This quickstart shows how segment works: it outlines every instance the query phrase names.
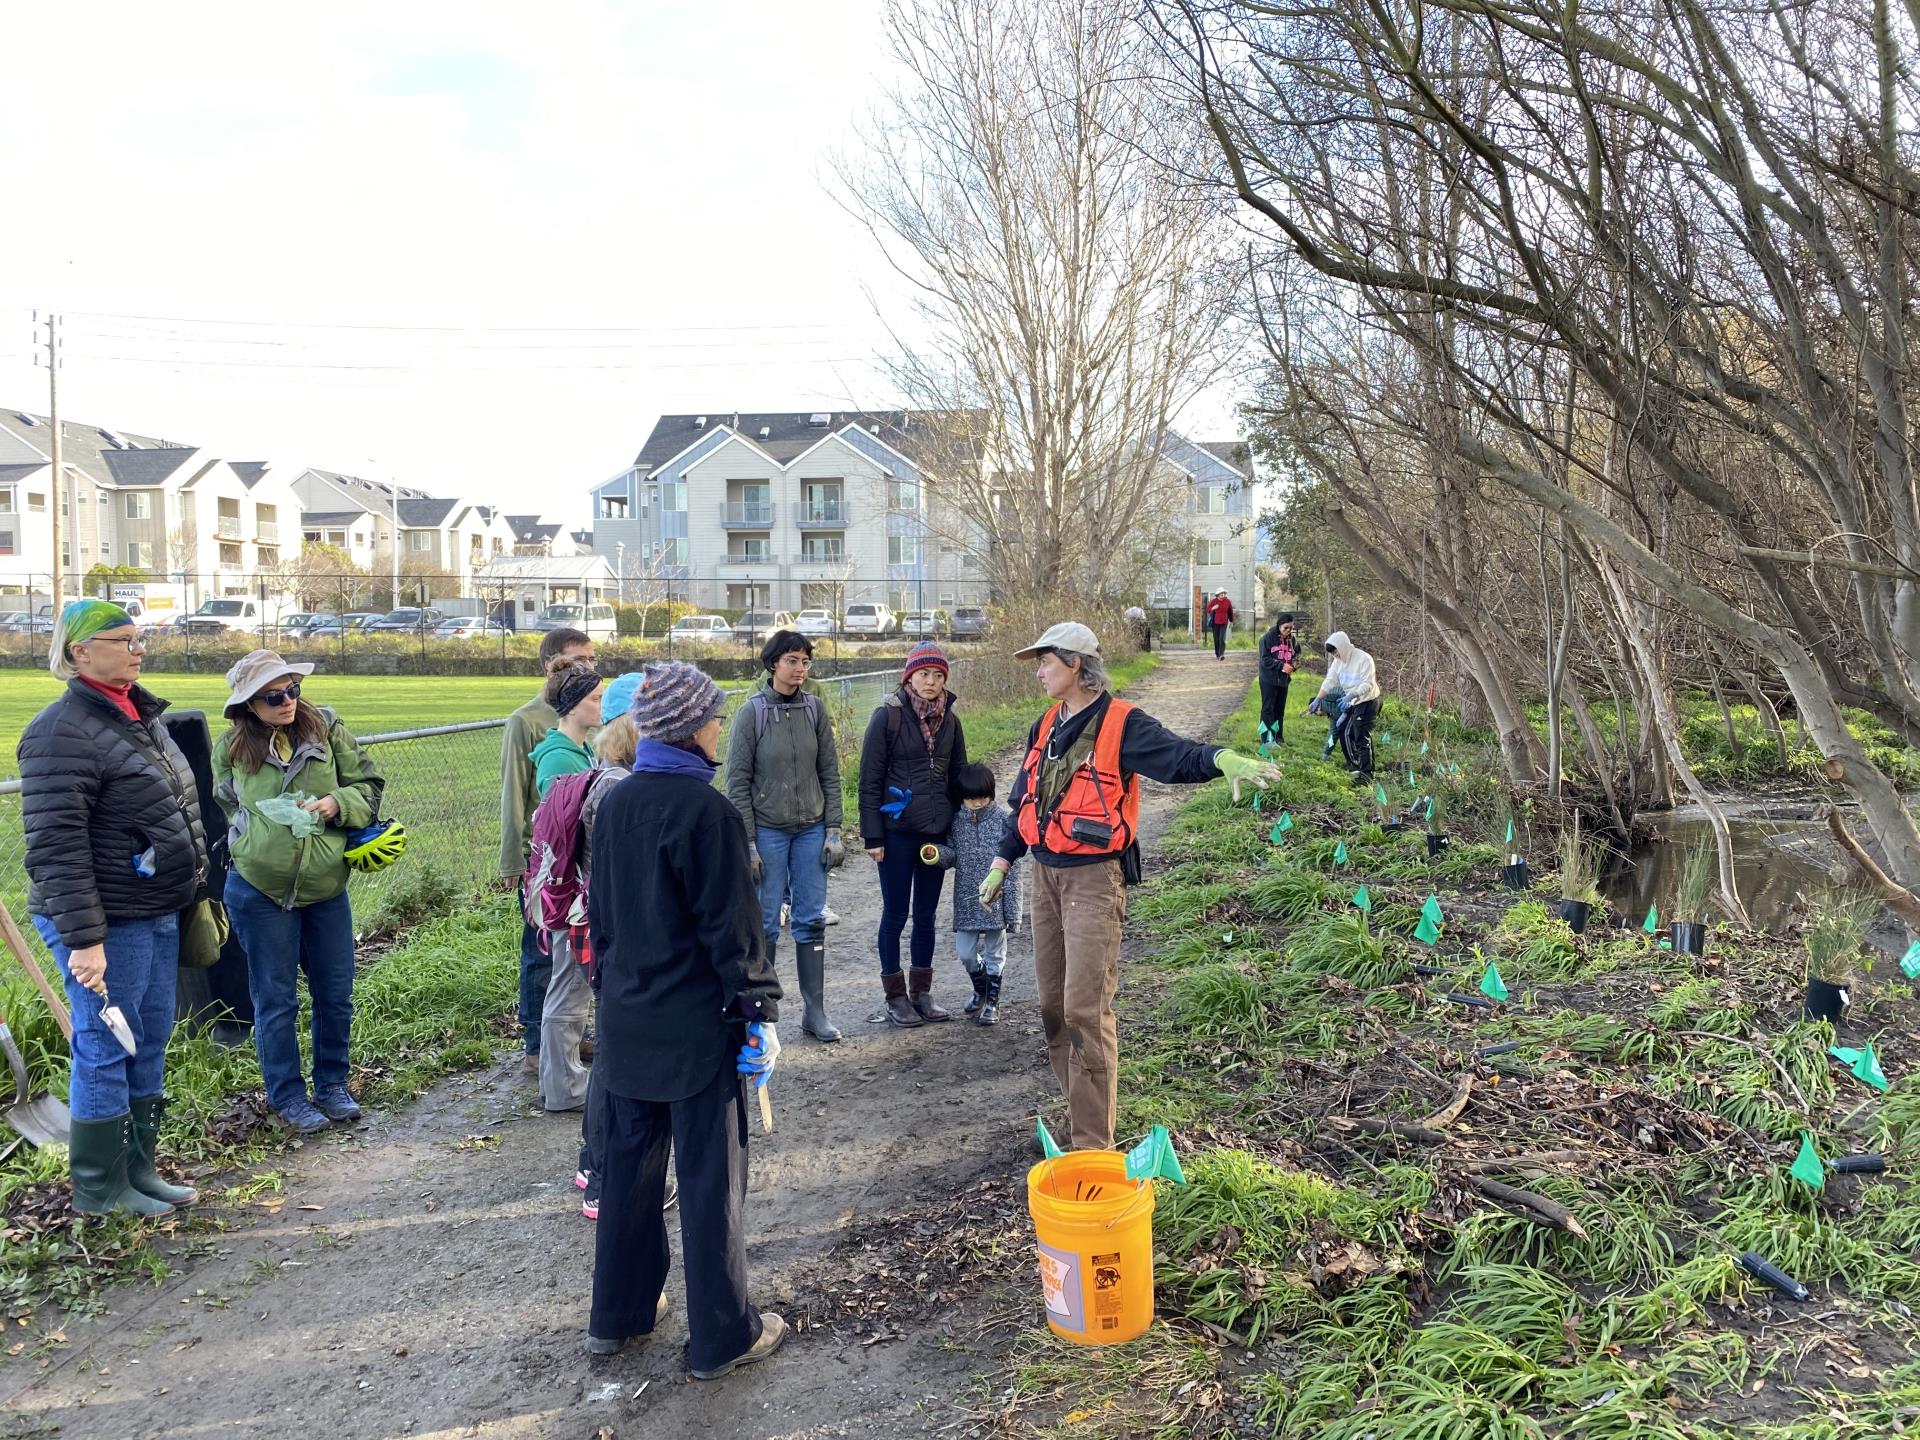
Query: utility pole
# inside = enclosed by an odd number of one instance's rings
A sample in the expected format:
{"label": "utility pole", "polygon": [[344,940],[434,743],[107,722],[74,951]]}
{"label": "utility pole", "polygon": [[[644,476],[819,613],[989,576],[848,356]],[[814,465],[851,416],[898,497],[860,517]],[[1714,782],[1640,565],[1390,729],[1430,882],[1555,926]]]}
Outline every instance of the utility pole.
{"label": "utility pole", "polygon": [[[47,320],[47,362],[49,385],[49,417],[52,435],[51,440],[51,602],[56,619],[63,600],[63,580],[61,507],[65,494],[62,452],[62,428],[60,419],[57,378],[60,367],[58,344],[57,315],[49,313]],[[77,514],[72,529],[77,533]]]}

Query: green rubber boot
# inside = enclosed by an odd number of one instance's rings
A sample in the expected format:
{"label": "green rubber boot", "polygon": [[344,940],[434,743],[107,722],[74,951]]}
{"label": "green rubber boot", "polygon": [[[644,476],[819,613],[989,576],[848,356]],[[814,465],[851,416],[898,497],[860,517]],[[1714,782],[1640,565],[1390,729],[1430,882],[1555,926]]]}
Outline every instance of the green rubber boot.
{"label": "green rubber boot", "polygon": [[125,1211],[147,1216],[172,1213],[172,1205],[135,1190],[127,1180],[131,1147],[130,1116],[125,1113],[107,1120],[71,1120],[69,1158],[73,1210],[83,1214],[101,1214]]}
{"label": "green rubber boot", "polygon": [[149,1197],[163,1201],[172,1206],[190,1205],[197,1201],[197,1192],[191,1188],[172,1184],[160,1177],[155,1166],[158,1130],[166,1104],[164,1096],[131,1100],[131,1137],[128,1166],[128,1179],[132,1188]]}

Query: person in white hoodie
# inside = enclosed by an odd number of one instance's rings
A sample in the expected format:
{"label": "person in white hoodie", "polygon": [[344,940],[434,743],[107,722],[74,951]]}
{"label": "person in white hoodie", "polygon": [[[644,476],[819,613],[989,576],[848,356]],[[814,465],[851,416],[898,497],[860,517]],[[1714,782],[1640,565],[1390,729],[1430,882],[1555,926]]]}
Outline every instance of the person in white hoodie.
{"label": "person in white hoodie", "polygon": [[1328,636],[1324,646],[1328,657],[1326,676],[1309,710],[1318,714],[1322,708],[1322,698],[1337,691],[1342,714],[1340,732],[1342,749],[1350,770],[1363,780],[1371,780],[1374,768],[1370,735],[1379,706],[1380,693],[1374,659],[1369,653],[1353,645],[1345,631],[1335,631]]}

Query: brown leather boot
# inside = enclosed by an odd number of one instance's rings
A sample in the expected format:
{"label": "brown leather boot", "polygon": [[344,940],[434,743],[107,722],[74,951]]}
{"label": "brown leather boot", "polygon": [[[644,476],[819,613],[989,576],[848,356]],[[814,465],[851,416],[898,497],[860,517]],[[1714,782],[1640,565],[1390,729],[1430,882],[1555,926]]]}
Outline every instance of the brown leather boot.
{"label": "brown leather boot", "polygon": [[881,975],[888,1019],[892,1024],[905,1028],[918,1027],[924,1023],[920,1015],[907,997],[905,974],[895,973]]}
{"label": "brown leather boot", "polygon": [[934,1002],[930,994],[933,972],[931,968],[910,968],[908,972],[910,997],[912,1006],[922,1020],[931,1023],[950,1021],[952,1017],[951,1012],[941,1007]]}

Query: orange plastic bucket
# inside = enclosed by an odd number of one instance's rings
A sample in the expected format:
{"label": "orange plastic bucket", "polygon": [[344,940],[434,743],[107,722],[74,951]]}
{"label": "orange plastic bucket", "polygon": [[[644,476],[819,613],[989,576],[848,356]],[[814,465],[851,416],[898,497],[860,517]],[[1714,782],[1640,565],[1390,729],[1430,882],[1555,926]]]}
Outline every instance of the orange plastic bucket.
{"label": "orange plastic bucket", "polygon": [[1047,1323],[1058,1336],[1076,1344],[1099,1345],[1125,1342],[1142,1335],[1153,1319],[1152,1227],[1154,1192],[1151,1180],[1134,1182],[1125,1175],[1125,1157],[1117,1151],[1075,1151],[1037,1163],[1028,1174],[1028,1201],[1035,1227]]}

